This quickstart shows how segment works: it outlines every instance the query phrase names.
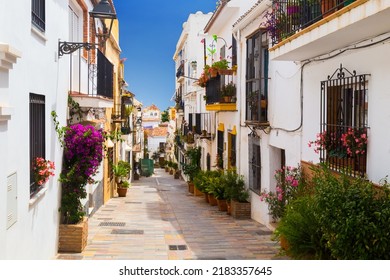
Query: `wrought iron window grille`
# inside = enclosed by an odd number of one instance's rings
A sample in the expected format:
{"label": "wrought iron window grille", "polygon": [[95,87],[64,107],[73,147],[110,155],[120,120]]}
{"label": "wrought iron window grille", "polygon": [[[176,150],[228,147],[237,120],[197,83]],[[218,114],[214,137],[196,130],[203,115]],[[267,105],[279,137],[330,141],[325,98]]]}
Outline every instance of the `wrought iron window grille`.
{"label": "wrought iron window grille", "polygon": [[320,136],[323,141],[320,141],[319,146],[320,161],[328,164],[333,170],[355,176],[364,176],[366,172],[368,129],[368,89],[367,87],[369,74],[365,74],[357,75],[355,70],[351,72],[341,65],[333,74],[328,76],[327,80],[321,82],[320,115]]}

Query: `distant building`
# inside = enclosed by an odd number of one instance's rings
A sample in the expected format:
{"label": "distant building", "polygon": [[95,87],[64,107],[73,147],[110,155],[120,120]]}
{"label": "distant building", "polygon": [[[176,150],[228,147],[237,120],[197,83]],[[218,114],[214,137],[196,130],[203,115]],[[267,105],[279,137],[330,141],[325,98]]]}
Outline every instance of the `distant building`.
{"label": "distant building", "polygon": [[144,128],[151,128],[158,127],[161,121],[161,112],[159,108],[156,105],[152,104],[152,105],[143,109],[142,118],[142,124]]}
{"label": "distant building", "polygon": [[166,126],[159,126],[161,127],[149,128],[151,129],[145,128],[144,132],[148,142],[147,147],[150,158],[155,152],[160,153],[164,151],[165,144],[167,139],[168,131],[168,127]]}

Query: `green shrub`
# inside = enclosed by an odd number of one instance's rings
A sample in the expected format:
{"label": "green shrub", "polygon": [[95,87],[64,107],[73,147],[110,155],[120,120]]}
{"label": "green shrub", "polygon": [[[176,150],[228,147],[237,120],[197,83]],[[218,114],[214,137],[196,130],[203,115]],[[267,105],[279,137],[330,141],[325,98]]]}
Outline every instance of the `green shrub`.
{"label": "green shrub", "polygon": [[222,184],[225,184],[226,192],[226,199],[231,200],[235,200],[239,202],[245,202],[249,199],[249,194],[245,187],[245,184],[243,176],[238,174],[237,173],[235,169],[230,169],[225,171],[223,178]]}
{"label": "green shrub", "polygon": [[352,178],[345,175],[336,176],[325,167],[315,168],[315,175],[310,185],[314,188],[312,194],[299,197],[290,202],[276,230],[276,237],[283,236],[289,244],[288,253],[292,258],[343,259],[349,260],[360,259],[366,260],[375,259],[390,259],[390,192],[388,183],[379,188],[375,187],[371,182],[361,178]]}
{"label": "green shrub", "polygon": [[366,180],[359,178],[352,179],[344,175],[339,178],[335,178],[328,170],[324,169],[324,171],[319,171],[314,179],[315,191],[315,197],[317,205],[316,215],[321,227],[326,244],[334,259],[390,259],[390,194],[388,186],[383,186],[381,190],[375,189],[372,183]]}
{"label": "green shrub", "polygon": [[288,244],[287,253],[289,256],[295,259],[329,259],[330,255],[322,240],[322,233],[321,228],[315,214],[316,212],[315,206],[316,206],[315,200],[313,196],[304,196],[290,202],[286,207],[286,212],[280,221],[280,222],[274,234],[278,240],[283,236],[286,240]]}

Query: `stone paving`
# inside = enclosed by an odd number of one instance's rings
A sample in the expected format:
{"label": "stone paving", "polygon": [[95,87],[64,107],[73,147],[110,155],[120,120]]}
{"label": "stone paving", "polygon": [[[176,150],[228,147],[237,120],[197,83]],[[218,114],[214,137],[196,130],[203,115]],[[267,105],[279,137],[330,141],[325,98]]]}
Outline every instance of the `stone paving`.
{"label": "stone paving", "polygon": [[89,220],[89,233],[87,246],[81,254],[58,254],[57,259],[112,260],[182,260],[187,259],[194,260],[198,259],[205,260],[278,259],[279,246],[276,242],[271,240],[271,231],[263,225],[251,220],[238,220],[218,210],[217,206],[211,206],[205,202],[204,198],[188,193],[187,183],[180,179],[175,179],[162,169],[155,169],[155,174],[150,177],[143,177],[134,182],[124,198],[113,198],[96,212]]}

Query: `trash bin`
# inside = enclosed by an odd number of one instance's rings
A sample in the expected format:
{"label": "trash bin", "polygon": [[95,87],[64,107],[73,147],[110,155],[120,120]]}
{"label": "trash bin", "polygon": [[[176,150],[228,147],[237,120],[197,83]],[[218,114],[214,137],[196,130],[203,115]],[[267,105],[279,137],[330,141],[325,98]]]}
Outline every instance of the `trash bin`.
{"label": "trash bin", "polygon": [[141,175],[144,176],[148,177],[152,175],[154,171],[154,163],[152,159],[141,159],[140,161],[141,171]]}

